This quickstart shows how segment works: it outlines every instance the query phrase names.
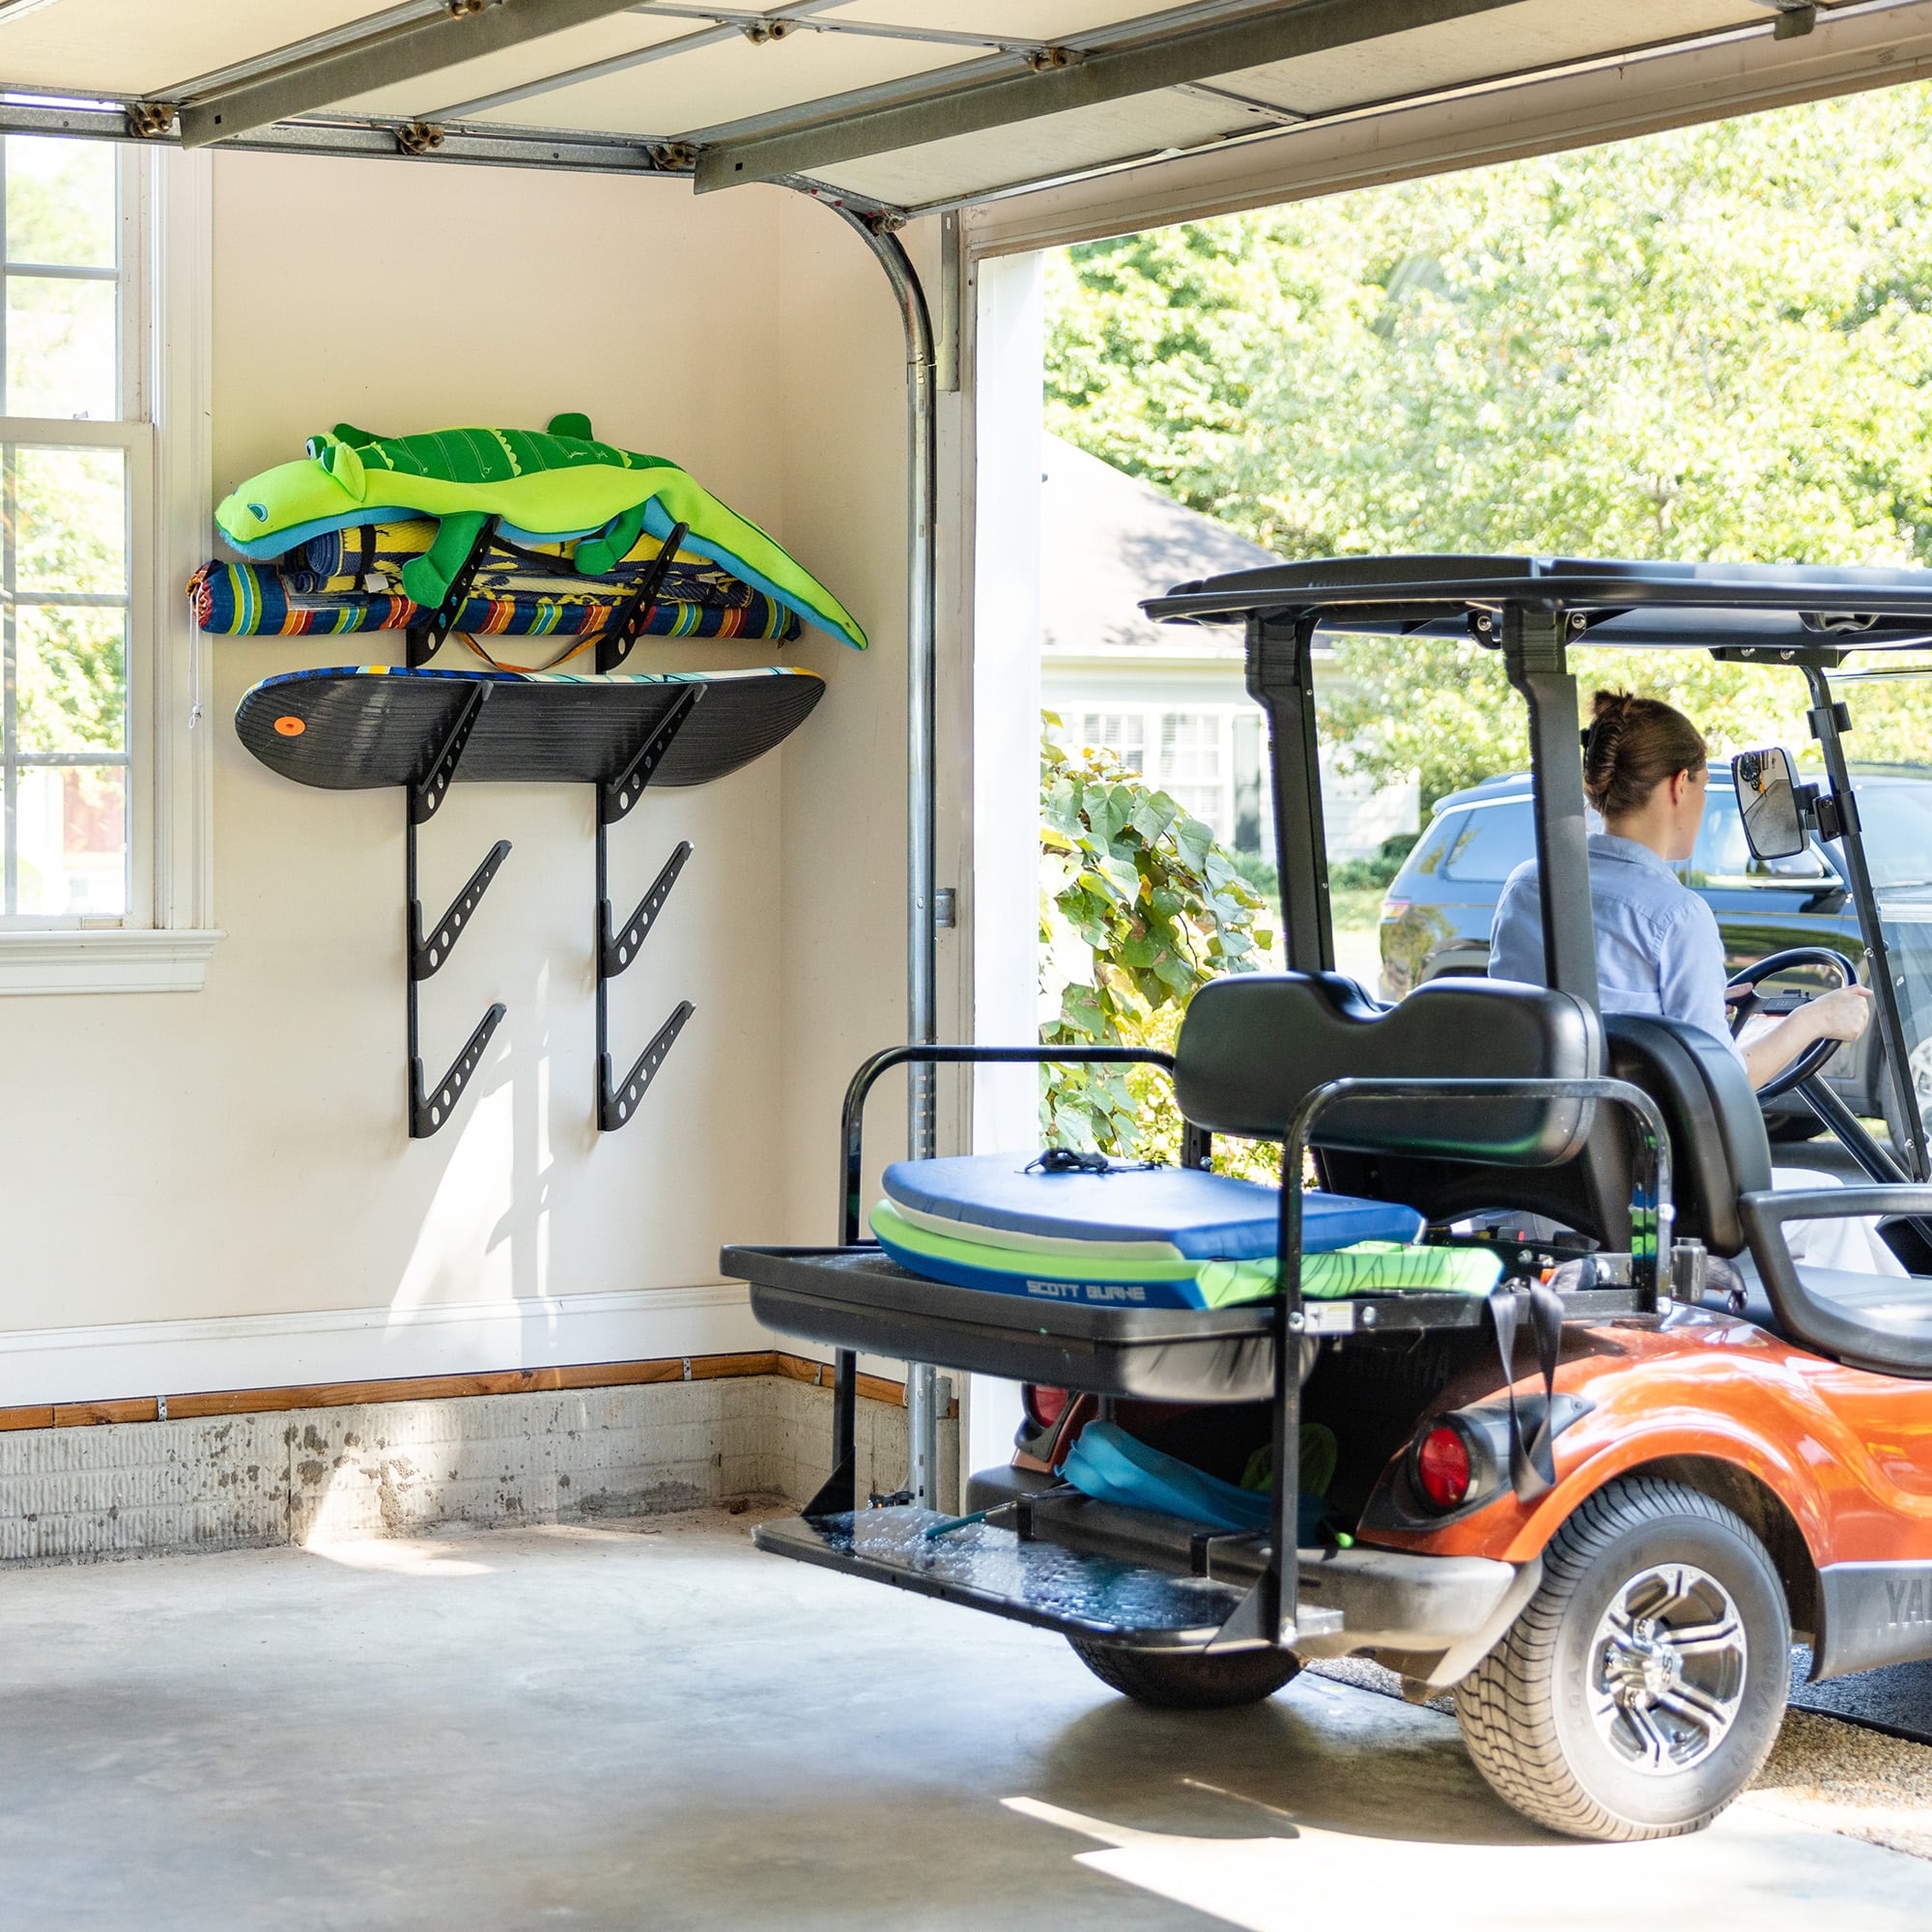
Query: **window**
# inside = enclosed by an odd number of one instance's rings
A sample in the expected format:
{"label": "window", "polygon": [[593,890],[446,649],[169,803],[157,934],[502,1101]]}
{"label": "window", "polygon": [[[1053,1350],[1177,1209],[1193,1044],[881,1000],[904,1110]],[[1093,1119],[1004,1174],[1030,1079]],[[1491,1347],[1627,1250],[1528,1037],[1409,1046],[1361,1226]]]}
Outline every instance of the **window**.
{"label": "window", "polygon": [[[1142,774],[1188,812],[1208,824],[1223,845],[1232,845],[1237,836],[1235,758],[1232,752],[1236,707],[1171,710],[1151,705],[1070,709],[1067,713],[1080,744],[1112,750],[1128,769]],[[1244,708],[1238,715],[1252,717]]]}
{"label": "window", "polygon": [[1081,740],[1085,745],[1112,750],[1128,769],[1138,772],[1146,771],[1146,719],[1142,713],[1131,711],[1090,712],[1084,714],[1081,721]]}
{"label": "window", "polygon": [[1874,885],[1880,889],[1932,883],[1932,785],[1918,780],[1856,783],[1867,862]]}
{"label": "window", "polygon": [[[130,896],[127,648],[130,578],[129,471],[144,440],[138,375],[124,365],[122,166],[113,147],[99,143],[8,135],[0,150],[0,914],[10,923],[126,917]],[[108,435],[67,441],[79,422],[110,428]]]}
{"label": "window", "polygon": [[1160,753],[1157,781],[1184,810],[1214,828],[1218,838],[1232,837],[1233,821],[1225,744],[1227,718],[1213,711],[1168,712],[1160,715]]}
{"label": "window", "polygon": [[1469,808],[1452,815],[1462,822],[1451,826],[1447,846],[1437,868],[1442,878],[1460,883],[1501,884],[1520,865],[1536,857],[1533,810],[1528,800],[1519,802]]}
{"label": "window", "polygon": [[206,645],[186,628],[181,587],[207,545],[211,491],[206,451],[208,168],[199,157],[87,139],[6,134],[0,141],[0,992],[175,989],[198,985],[214,939],[208,917],[208,731],[198,729],[199,670]]}

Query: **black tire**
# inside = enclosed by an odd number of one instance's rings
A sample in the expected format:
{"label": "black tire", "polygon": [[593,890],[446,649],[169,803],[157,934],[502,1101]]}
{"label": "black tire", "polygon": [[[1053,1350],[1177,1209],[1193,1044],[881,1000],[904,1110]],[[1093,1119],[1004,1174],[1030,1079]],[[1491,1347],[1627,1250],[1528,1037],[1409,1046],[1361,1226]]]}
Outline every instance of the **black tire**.
{"label": "black tire", "polygon": [[[1581,1505],[1546,1547],[1542,1583],[1503,1639],[1455,1690],[1456,1712],[1471,1757],[1490,1784],[1515,1808],[1555,1832],[1591,1840],[1626,1840],[1675,1835],[1703,1828],[1749,1783],[1776,1737],[1789,1687],[1789,1616],[1780,1581],[1762,1545],[1736,1514],[1696,1491],[1658,1479],[1635,1477],[1615,1481]],[[1699,1643],[1693,1652],[1677,1653],[1666,1638],[1674,1621],[1678,1630],[1737,1628],[1743,1640]],[[1629,1623],[1632,1643],[1605,1636],[1612,1615],[1645,1604],[1660,1606]],[[1663,1671],[1669,1706],[1647,1701],[1658,1685],[1643,1672]],[[1662,1742],[1651,1769],[1637,1768],[1647,1733]],[[1729,1710],[1727,1725],[1695,1714],[1702,1708]],[[1706,1700],[1686,1719],[1679,1715],[1691,1697]],[[1674,1605],[1686,1610],[1681,1621],[1661,1614]],[[1667,1634],[1661,1647],[1653,1640],[1660,1623]],[[1668,1680],[1671,1668],[1697,1681]]]}
{"label": "black tire", "polygon": [[1789,1145],[1811,1141],[1826,1131],[1824,1123],[1808,1112],[1768,1116],[1765,1122],[1768,1140],[1774,1145]]}
{"label": "black tire", "polygon": [[1069,1634],[1069,1646],[1093,1673],[1111,1688],[1143,1704],[1159,1709],[1205,1710],[1233,1708],[1262,1702],[1292,1680],[1300,1669],[1299,1660],[1288,1652],[1265,1648],[1213,1654],[1129,1649]]}

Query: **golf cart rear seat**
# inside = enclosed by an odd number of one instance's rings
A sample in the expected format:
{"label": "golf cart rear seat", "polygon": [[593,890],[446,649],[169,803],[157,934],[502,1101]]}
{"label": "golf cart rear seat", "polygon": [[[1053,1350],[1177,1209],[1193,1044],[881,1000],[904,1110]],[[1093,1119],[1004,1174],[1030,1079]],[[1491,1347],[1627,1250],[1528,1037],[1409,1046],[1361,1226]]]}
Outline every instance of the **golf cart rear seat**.
{"label": "golf cart rear seat", "polygon": [[[1595,1073],[1600,1055],[1598,1020],[1580,1001],[1541,988],[1462,978],[1432,980],[1392,1009],[1370,1002],[1355,982],[1335,973],[1289,973],[1223,977],[1201,989],[1188,1009],[1175,1051],[1175,1090],[1182,1115],[1213,1132],[1253,1139],[1280,1139],[1288,1117],[1319,1089],[1338,1079],[1582,1079]],[[1493,1191],[1495,1167],[1559,1168],[1583,1147],[1597,1110],[1589,1100],[1512,1099],[1471,1103],[1406,1096],[1401,1102],[1343,1099],[1322,1114],[1312,1137],[1320,1148],[1483,1163]],[[1386,1200],[1407,1200],[1400,1191],[1356,1186],[1349,1190]]]}
{"label": "golf cart rear seat", "polygon": [[[1237,1403],[1265,1396],[1275,1381],[1271,1307],[1265,1300],[1184,1310],[993,1293],[907,1271],[860,1236],[860,1109],[883,1067],[923,1055],[915,1046],[876,1056],[856,1077],[846,1102],[845,1241],[838,1248],[725,1248],[721,1268],[753,1284],[753,1314],[768,1327],[834,1345],[1027,1381],[1138,1399]],[[1297,1109],[1335,1080],[1562,1083],[1589,1081],[1601,1062],[1601,1028],[1583,1002],[1543,988],[1463,980],[1435,981],[1393,1009],[1378,1007],[1340,975],[1293,973],[1230,976],[1203,987],[1189,1007],[1173,1058],[1175,1092],[1183,1119],[1209,1133],[1276,1141]],[[1486,1173],[1489,1193],[1579,1157],[1604,1108],[1592,1093],[1441,1098],[1409,1092],[1394,1096],[1339,1095],[1321,1112],[1311,1140],[1338,1163],[1382,1160],[1392,1168],[1455,1167]],[[1363,1321],[1383,1330],[1481,1326],[1486,1303],[1463,1292],[1373,1293]],[[1421,1207],[1401,1191],[1330,1179],[1332,1193]],[[999,1059],[1003,1049],[932,1048],[935,1060]],[[1634,1305],[1637,1290],[1611,1288],[1601,1300]],[[1051,1060],[1052,1049],[1024,1048],[1012,1056]]]}

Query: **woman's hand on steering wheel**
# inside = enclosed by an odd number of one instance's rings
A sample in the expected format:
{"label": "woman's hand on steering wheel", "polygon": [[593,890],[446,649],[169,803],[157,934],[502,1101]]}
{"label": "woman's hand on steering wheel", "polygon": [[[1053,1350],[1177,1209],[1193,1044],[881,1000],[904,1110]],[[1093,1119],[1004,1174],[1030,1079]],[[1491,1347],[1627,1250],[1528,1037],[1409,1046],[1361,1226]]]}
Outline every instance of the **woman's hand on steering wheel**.
{"label": "woman's hand on steering wheel", "polygon": [[1804,1003],[1787,1018],[1801,1021],[1808,1040],[1796,1057],[1757,1090],[1760,1100],[1787,1093],[1818,1073],[1843,1041],[1858,1038],[1869,1022],[1871,994],[1858,982],[1856,968],[1847,956],[1829,948],[1788,949],[1764,957],[1729,978],[1727,999],[1733,1038],[1763,1005],[1758,989],[1761,982],[1802,966],[1824,966],[1838,975],[1839,987]]}

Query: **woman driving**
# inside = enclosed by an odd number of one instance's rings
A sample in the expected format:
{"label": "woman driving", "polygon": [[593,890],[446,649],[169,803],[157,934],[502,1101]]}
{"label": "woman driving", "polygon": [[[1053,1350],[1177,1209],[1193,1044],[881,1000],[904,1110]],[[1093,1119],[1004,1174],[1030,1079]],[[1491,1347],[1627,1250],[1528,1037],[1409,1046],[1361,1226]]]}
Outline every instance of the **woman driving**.
{"label": "woman driving", "polygon": [[[1870,1020],[1870,992],[1863,986],[1844,987],[1811,1000],[1741,1045],[1727,1026],[1725,958],[1716,917],[1708,903],[1680,881],[1670,867],[1690,857],[1703,819],[1708,775],[1706,741],[1688,718],[1662,700],[1599,690],[1584,748],[1582,787],[1605,826],[1587,839],[1602,1010],[1662,1015],[1696,1024],[1738,1054],[1754,1088],[1765,1084],[1818,1039],[1856,1040]],[[1492,923],[1489,976],[1543,985],[1546,980],[1537,866],[1533,861],[1517,867],[1503,887]],[[1794,1259],[1826,1266],[1893,1276],[1906,1273],[1870,1220],[1848,1218],[1786,1223],[1786,1238]],[[1776,1168],[1773,1185],[1786,1189],[1836,1184],[1836,1176],[1806,1169]]]}
{"label": "woman driving", "polygon": [[[1869,1021],[1871,995],[1865,986],[1845,987],[1811,1000],[1741,1047],[1731,1037],[1725,1011],[1726,973],[1722,943],[1713,909],[1670,869],[1691,855],[1702,821],[1709,775],[1706,741],[1689,718],[1662,700],[1599,690],[1584,749],[1582,787],[1605,827],[1587,840],[1602,1009],[1678,1017],[1703,1028],[1738,1052],[1753,1087],[1762,1086],[1820,1038],[1856,1039]],[[1542,984],[1546,979],[1537,867],[1533,861],[1515,869],[1500,895],[1492,929],[1490,977]]]}

